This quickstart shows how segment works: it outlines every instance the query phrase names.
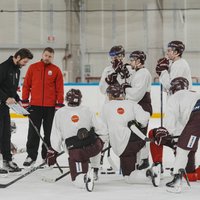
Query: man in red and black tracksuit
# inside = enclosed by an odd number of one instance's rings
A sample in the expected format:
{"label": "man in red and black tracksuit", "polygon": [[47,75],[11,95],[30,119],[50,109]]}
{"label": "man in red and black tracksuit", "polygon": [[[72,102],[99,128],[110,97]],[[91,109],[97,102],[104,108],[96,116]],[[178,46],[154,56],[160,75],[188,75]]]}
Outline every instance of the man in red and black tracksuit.
{"label": "man in red and black tracksuit", "polygon": [[17,93],[18,84],[19,84],[20,73],[20,69],[27,64],[29,60],[33,58],[33,56],[31,52],[27,49],[24,49],[24,48],[17,51],[14,56],[10,56],[7,60],[0,64],[0,153],[2,154],[3,158],[3,169],[0,170],[0,174],[4,171],[15,172],[20,170],[16,163],[12,162],[12,155],[10,149],[11,139],[10,118],[9,109],[8,105],[14,104],[20,101],[20,99]]}
{"label": "man in red and black tracksuit", "polygon": [[[25,77],[22,92],[23,106],[25,107],[27,106],[30,113],[30,117],[33,123],[37,128],[40,131],[41,124],[43,123],[44,135],[44,140],[48,147],[51,147],[50,140],[50,136],[55,110],[63,105],[64,95],[63,77],[61,71],[58,66],[52,64],[53,59],[54,55],[54,50],[49,47],[44,49],[42,56],[42,60],[38,62],[31,65],[28,70]],[[28,140],[26,146],[28,155],[23,165],[28,166],[34,164],[37,158],[40,138],[32,125],[29,120]],[[42,158],[45,159],[46,157],[47,150],[43,143],[42,148]],[[31,95],[30,102],[29,104],[29,98]]]}

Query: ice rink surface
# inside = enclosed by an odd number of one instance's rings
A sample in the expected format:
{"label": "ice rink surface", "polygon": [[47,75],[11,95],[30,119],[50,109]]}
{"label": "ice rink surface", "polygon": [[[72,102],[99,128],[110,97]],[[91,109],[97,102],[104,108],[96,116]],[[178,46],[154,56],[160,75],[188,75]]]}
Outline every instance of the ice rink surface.
{"label": "ice rink surface", "polygon": [[[200,199],[200,181],[192,183],[189,189],[184,181],[183,192],[180,194],[174,194],[166,191],[165,183],[173,179],[172,178],[166,169],[160,187],[155,188],[147,178],[141,184],[129,184],[125,183],[122,176],[118,172],[113,175],[106,175],[100,174],[99,179],[95,184],[93,192],[88,192],[84,189],[76,188],[71,182],[70,175],[67,176],[55,183],[44,182],[41,178],[46,177],[55,178],[61,174],[57,169],[39,169],[31,174],[10,186],[4,189],[0,187],[0,199],[3,200],[74,200],[110,200],[108,199],[116,200],[157,200],[179,200]],[[26,143],[28,124],[28,119],[24,118],[20,119],[13,119],[17,125],[17,133],[12,136],[12,142],[16,144],[20,148],[24,148]],[[173,152],[168,148],[164,148],[164,167],[172,167],[174,159]],[[26,157],[26,153],[22,153],[14,156],[14,161],[22,168],[22,164]],[[66,153],[59,157],[58,162],[62,166],[68,166]],[[158,127],[161,121],[157,119],[151,119],[149,128]],[[11,175],[12,177],[4,178],[0,177],[0,183],[5,183],[14,178],[17,175]],[[199,149],[196,155],[197,165],[200,165],[200,151]],[[38,158],[36,166],[42,162],[41,157],[39,152]],[[106,156],[104,161],[105,165],[102,168],[106,168]],[[64,168],[64,172],[69,169]]]}

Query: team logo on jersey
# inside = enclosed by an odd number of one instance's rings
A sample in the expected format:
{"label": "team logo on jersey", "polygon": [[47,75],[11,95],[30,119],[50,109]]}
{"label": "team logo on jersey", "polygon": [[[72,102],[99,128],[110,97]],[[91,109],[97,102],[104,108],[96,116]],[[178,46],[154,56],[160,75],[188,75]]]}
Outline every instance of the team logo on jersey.
{"label": "team logo on jersey", "polygon": [[71,117],[71,121],[75,123],[79,121],[79,116],[78,115],[74,115]]}
{"label": "team logo on jersey", "polygon": [[51,76],[53,72],[50,70],[48,72],[49,77],[50,76]]}
{"label": "team logo on jersey", "polygon": [[123,113],[124,115],[124,111],[125,112],[123,108],[122,109],[121,107],[117,109],[117,113],[122,115]]}

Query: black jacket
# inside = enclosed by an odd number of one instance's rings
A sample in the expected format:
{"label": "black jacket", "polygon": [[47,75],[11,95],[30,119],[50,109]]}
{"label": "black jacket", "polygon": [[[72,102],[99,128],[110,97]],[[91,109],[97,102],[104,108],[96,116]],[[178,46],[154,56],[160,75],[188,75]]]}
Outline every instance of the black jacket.
{"label": "black jacket", "polygon": [[0,64],[0,102],[4,102],[10,97],[15,98],[16,101],[19,101],[19,97],[17,93],[18,83],[19,85],[20,70],[19,66],[14,64],[13,60],[13,56],[10,56],[7,60]]}

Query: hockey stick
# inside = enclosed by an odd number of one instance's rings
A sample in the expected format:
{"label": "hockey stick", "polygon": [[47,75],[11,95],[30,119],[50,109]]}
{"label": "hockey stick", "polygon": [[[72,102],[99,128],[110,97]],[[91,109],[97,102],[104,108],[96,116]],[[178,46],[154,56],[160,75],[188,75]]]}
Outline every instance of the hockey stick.
{"label": "hockey stick", "polygon": [[[39,132],[37,128],[29,116],[28,117],[28,118],[30,122],[35,130],[37,134],[40,138],[42,141],[46,149],[48,150],[50,148],[48,146]],[[63,170],[62,170],[56,160],[56,164],[60,172],[63,173]]]}
{"label": "hockey stick", "polygon": [[110,156],[110,151],[111,145],[109,144],[110,145],[101,151],[100,165],[103,165],[103,161],[105,154],[106,151],[108,151],[108,156],[107,154],[108,161],[111,167],[112,168],[106,169],[109,171],[107,173],[105,172],[101,172],[101,174],[115,174],[116,173],[111,170],[114,169],[117,171],[118,170],[117,167],[113,161]]}
{"label": "hockey stick", "polygon": [[69,174],[70,174],[70,171],[67,171],[67,172],[63,174],[56,178],[44,177],[42,177],[42,181],[46,182],[53,183],[58,181]]}
{"label": "hockey stick", "polygon": [[161,83],[160,86],[160,102],[161,100],[160,105],[161,119],[161,128],[163,125],[163,87]]}
{"label": "hockey stick", "polygon": [[38,169],[40,169],[43,165],[47,164],[45,162],[43,163],[38,166],[33,168],[29,171],[24,174],[23,174],[17,178],[13,180],[6,184],[0,184],[0,188],[6,188],[11,185],[25,177],[32,173]]}
{"label": "hockey stick", "polygon": [[145,136],[135,125],[131,125],[130,130],[143,140],[147,142],[153,142],[153,140],[152,139]]}
{"label": "hockey stick", "polygon": [[106,151],[107,151],[111,148],[110,144],[109,146],[102,150],[101,152],[100,165],[103,165],[103,159]]}
{"label": "hockey stick", "polygon": [[[130,128],[133,132],[134,133],[140,138],[146,142],[155,142],[155,139],[151,138],[149,138],[142,133],[135,125],[132,125]],[[179,136],[170,136],[172,135],[169,136],[165,139],[169,140],[179,138]]]}
{"label": "hockey stick", "polygon": [[[8,183],[4,184],[0,184],[0,188],[6,188],[11,185],[22,179],[35,171],[39,169],[41,169],[41,167],[42,167],[46,164],[44,161],[43,163],[36,167],[34,167],[30,170],[24,174],[23,174],[17,178],[13,180]],[[63,150],[62,152],[58,154],[58,156],[62,155],[64,152]]]}
{"label": "hockey stick", "polygon": [[102,150],[101,153],[105,153],[107,151],[111,148],[111,145],[109,145],[109,146]]}
{"label": "hockey stick", "polygon": [[[155,142],[155,139],[146,137],[135,125],[132,125],[130,128],[135,134],[143,140],[147,142]],[[179,136],[170,136],[166,137],[167,141],[168,140],[179,138]]]}
{"label": "hockey stick", "polygon": [[109,142],[107,154],[107,159],[110,165],[114,171],[118,171],[118,168],[114,162],[111,158],[110,153],[111,146]]}

